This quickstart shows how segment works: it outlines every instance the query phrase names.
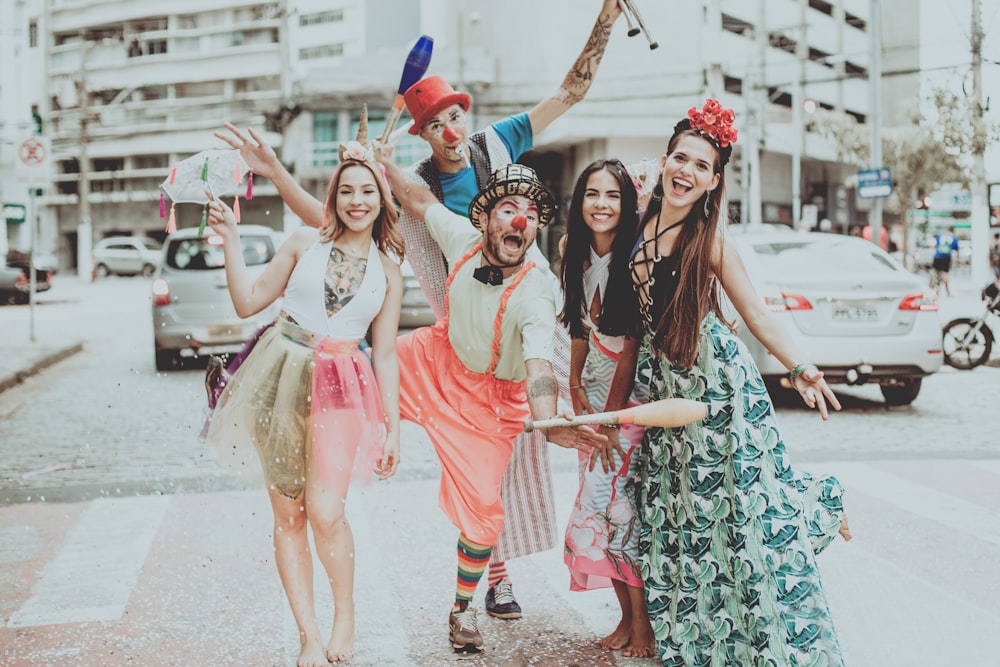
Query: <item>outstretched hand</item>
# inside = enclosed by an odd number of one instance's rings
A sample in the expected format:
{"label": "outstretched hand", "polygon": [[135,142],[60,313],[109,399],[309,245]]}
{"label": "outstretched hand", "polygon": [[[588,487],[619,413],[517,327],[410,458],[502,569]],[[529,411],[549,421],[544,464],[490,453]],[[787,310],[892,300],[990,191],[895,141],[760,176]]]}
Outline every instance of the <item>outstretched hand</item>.
{"label": "outstretched hand", "polygon": [[810,366],[791,381],[793,386],[803,399],[807,406],[818,409],[823,420],[828,420],[828,412],[827,403],[836,410],[840,410],[841,406],[835,394],[825,381],[823,372],[814,366]]}
{"label": "outstretched hand", "polygon": [[215,132],[214,136],[228,144],[231,148],[239,150],[241,156],[253,172],[266,178],[273,179],[277,169],[281,166],[276,153],[251,127],[247,129],[248,137],[229,122],[223,125],[229,134],[219,131]]}
{"label": "outstretched hand", "polygon": [[620,461],[625,461],[625,451],[621,444],[619,429],[616,427],[605,425],[599,426],[599,433],[603,434],[607,439],[607,443],[604,447],[596,448],[591,452],[588,471],[593,471],[598,459],[601,461],[602,469],[605,473],[611,473],[615,466],[615,459],[614,454],[617,452]]}
{"label": "outstretched hand", "polygon": [[579,426],[564,426],[547,429],[546,439],[555,444],[567,448],[577,449],[589,455],[593,452],[595,448],[602,449],[608,445],[608,438],[585,425]]}

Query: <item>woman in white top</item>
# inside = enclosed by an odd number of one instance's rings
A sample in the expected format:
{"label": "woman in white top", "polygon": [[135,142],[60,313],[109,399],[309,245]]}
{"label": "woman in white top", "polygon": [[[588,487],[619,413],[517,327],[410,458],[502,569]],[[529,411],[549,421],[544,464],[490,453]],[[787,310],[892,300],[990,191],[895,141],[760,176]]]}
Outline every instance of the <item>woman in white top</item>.
{"label": "woman in white top", "polygon": [[[242,257],[238,228],[231,210],[218,199],[210,203],[210,225],[223,238],[230,295],[240,317],[255,314],[284,294],[283,310],[274,326],[267,330],[225,388],[212,415],[206,439],[222,448],[237,464],[257,468],[245,453],[255,449],[263,470],[275,518],[274,539],[277,568],[298,627],[302,646],[297,666],[310,667],[348,660],[354,653],[354,548],[352,532],[344,514],[348,482],[387,478],[394,474],[399,458],[399,379],[395,343],[403,288],[399,264],[403,254],[402,240],[396,228],[396,213],[386,181],[365,145],[354,141],[341,149],[342,162],[334,172],[325,199],[324,228],[303,227],[293,232],[257,280],[250,279]],[[335,607],[332,635],[324,649],[313,603],[312,563],[307,526],[311,526],[317,552],[331,585]],[[371,325],[373,341],[371,362],[359,346]]]}
{"label": "woman in white top", "polygon": [[[572,337],[570,379],[574,413],[603,412],[615,369],[629,333],[626,324],[634,321],[636,298],[629,279],[628,260],[638,225],[637,190],[625,166],[619,160],[598,160],[584,169],[577,182],[568,214],[567,234],[563,239],[561,276],[565,299],[560,318]],[[611,463],[595,469],[586,455],[580,455],[580,488],[566,529],[564,558],[571,575],[570,590],[588,590],[613,586],[623,613],[616,629],[598,642],[607,649],[623,649],[626,656],[643,657],[653,656],[654,646],[637,559],[638,535],[633,504],[634,456],[643,438],[643,428],[624,424],[620,430],[611,426],[600,427],[612,442],[617,442]]]}

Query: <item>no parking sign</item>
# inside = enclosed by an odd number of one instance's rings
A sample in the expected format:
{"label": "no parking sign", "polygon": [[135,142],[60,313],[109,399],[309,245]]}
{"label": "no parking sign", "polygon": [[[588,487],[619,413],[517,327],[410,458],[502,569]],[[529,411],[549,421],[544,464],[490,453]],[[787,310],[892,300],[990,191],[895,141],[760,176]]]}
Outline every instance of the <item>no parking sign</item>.
{"label": "no parking sign", "polygon": [[17,148],[17,176],[19,181],[30,187],[44,187],[50,185],[51,179],[51,147],[48,139],[40,136],[31,136],[20,142]]}

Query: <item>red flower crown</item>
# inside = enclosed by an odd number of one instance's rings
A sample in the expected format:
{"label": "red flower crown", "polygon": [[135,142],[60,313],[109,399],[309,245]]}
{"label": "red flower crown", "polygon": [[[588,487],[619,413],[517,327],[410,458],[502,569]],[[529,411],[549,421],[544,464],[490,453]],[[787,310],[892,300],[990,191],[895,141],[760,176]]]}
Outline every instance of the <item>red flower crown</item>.
{"label": "red flower crown", "polygon": [[732,125],[735,119],[735,112],[731,109],[724,109],[716,99],[708,99],[700,112],[695,106],[689,110],[687,115],[692,129],[707,135],[721,148],[725,148],[736,142],[739,133]]}

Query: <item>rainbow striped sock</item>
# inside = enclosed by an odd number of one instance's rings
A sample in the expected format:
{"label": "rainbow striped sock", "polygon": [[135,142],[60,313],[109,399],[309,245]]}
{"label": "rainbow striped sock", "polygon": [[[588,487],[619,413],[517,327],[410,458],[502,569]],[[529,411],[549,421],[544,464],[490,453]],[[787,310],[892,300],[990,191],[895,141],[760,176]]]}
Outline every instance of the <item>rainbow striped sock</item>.
{"label": "rainbow striped sock", "polygon": [[492,550],[492,546],[476,544],[460,534],[457,545],[457,552],[458,560],[456,598],[454,610],[459,611],[464,609],[472,599],[479,581],[482,577],[487,567]]}

